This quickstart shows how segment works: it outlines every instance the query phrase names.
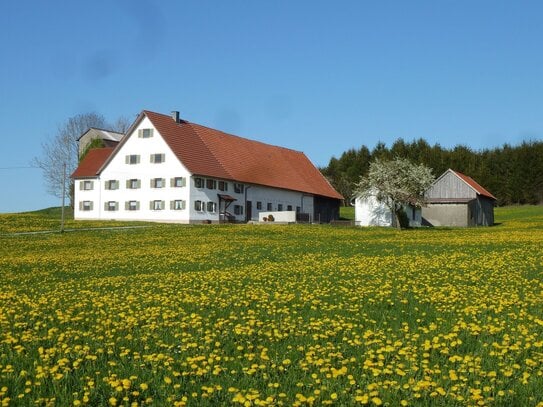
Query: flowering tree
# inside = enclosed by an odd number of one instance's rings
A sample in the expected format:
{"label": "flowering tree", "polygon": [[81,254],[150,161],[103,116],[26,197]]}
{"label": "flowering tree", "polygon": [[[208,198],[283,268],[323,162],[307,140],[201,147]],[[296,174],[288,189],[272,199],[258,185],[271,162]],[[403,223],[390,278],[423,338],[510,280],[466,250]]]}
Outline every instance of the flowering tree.
{"label": "flowering tree", "polygon": [[356,195],[361,198],[365,198],[373,196],[380,202],[384,203],[390,210],[394,217],[397,228],[401,228],[399,215],[402,210],[403,205],[411,205],[420,207],[424,205],[424,193],[430,186],[434,180],[431,169],[421,164],[414,164],[407,159],[399,158],[388,161],[387,160],[377,159],[370,164],[369,170],[367,175],[361,178],[355,189]]}

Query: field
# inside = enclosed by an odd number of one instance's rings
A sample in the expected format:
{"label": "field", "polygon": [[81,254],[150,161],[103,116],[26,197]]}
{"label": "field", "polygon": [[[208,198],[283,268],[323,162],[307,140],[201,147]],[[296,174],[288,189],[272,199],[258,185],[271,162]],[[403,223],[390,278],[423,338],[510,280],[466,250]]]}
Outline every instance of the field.
{"label": "field", "polygon": [[0,405],[245,405],[457,405],[543,406],[543,207],[497,208],[497,226],[491,228],[406,230],[298,225],[152,225],[142,229],[86,230],[111,223],[68,222],[79,231],[17,236],[13,232],[58,228],[58,211],[0,216]]}

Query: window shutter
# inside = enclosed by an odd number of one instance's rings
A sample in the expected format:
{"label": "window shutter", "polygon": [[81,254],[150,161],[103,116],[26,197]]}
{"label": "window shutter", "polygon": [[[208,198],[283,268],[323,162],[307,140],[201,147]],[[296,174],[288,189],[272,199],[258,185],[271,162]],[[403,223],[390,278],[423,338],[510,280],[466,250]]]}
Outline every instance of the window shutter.
{"label": "window shutter", "polygon": [[170,178],[170,187],[174,187],[175,185],[175,178]]}
{"label": "window shutter", "polygon": [[126,180],[126,188],[129,189],[130,189],[130,180]]}
{"label": "window shutter", "polygon": [[136,203],[136,210],[139,210],[140,208],[140,203],[138,200]]}
{"label": "window shutter", "polygon": [[143,131],[144,130],[140,129],[138,131],[138,137],[141,138],[143,137]]}
{"label": "window shutter", "polygon": [[150,162],[153,163],[155,162],[155,156],[156,155],[152,154],[150,156]]}
{"label": "window shutter", "polygon": [[141,181],[139,178],[137,181],[137,188],[141,188]]}
{"label": "window shutter", "polygon": [[149,204],[149,209],[152,210],[154,209],[153,205],[153,201],[150,201]]}
{"label": "window shutter", "polygon": [[149,137],[153,137],[153,135],[154,129],[150,128],[152,129],[149,129]]}
{"label": "window shutter", "polygon": [[128,164],[130,163],[130,159],[129,155],[126,155],[125,158],[125,163]]}
{"label": "window shutter", "polygon": [[114,189],[119,189],[119,181],[117,180],[115,181],[114,182]]}
{"label": "window shutter", "polygon": [[125,210],[129,210],[129,201],[125,201]]}
{"label": "window shutter", "polygon": [[81,200],[79,203],[79,210],[82,210],[83,208],[83,203]]}
{"label": "window shutter", "polygon": [[139,164],[140,162],[140,155],[137,155],[136,158],[136,163]]}
{"label": "window shutter", "polygon": [[150,182],[150,187],[153,188],[155,187],[154,179],[151,179]]}
{"label": "window shutter", "polygon": [[183,176],[181,180],[181,184],[184,188],[186,185],[186,178],[184,177]]}
{"label": "window shutter", "polygon": [[93,209],[93,201],[90,201],[90,206],[89,207],[92,212]]}
{"label": "window shutter", "polygon": [[166,183],[165,181],[167,180],[165,178],[161,178],[161,183],[162,187],[165,187]]}
{"label": "window shutter", "polygon": [[118,210],[119,206],[119,203],[117,202],[115,202],[115,210]]}
{"label": "window shutter", "polygon": [[181,209],[184,209],[182,210],[186,209],[186,201],[184,200],[182,201],[181,202]]}
{"label": "window shutter", "polygon": [[175,201],[170,201],[170,210],[173,210],[174,209]]}
{"label": "window shutter", "polygon": [[165,208],[165,202],[163,199],[161,202],[161,209],[164,210]]}
{"label": "window shutter", "polygon": [[165,162],[165,154],[163,153],[164,154],[160,154],[161,160],[161,162]]}
{"label": "window shutter", "polygon": [[107,211],[108,209],[108,202],[104,202],[104,210]]}

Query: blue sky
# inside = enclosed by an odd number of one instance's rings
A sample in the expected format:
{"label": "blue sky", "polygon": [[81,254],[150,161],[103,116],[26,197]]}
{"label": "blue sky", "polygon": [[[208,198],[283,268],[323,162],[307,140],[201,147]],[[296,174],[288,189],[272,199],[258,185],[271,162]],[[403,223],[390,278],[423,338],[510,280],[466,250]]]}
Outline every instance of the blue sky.
{"label": "blue sky", "polygon": [[350,147],[373,146],[380,140],[390,145],[397,137],[409,140],[421,137],[444,146],[467,145],[475,149],[543,139],[543,3],[538,1],[338,1],[140,1],[134,0],[54,1],[1,1],[0,119],[3,127],[3,147],[0,152],[0,212],[21,211],[59,205],[58,199],[46,194],[40,170],[24,168],[41,152],[41,145],[69,116],[96,110],[112,122],[121,115],[133,119],[143,108],[165,113],[178,109],[187,120],[260,141],[304,151],[315,164],[321,166]]}

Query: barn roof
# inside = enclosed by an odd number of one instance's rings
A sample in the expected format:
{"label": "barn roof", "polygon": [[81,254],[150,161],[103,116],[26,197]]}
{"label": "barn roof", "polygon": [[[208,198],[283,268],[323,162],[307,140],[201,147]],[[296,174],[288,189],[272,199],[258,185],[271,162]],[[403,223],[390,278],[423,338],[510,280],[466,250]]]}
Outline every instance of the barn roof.
{"label": "barn roof", "polygon": [[111,130],[107,130],[94,127],[91,127],[86,131],[77,139],[78,141],[89,132],[93,132],[99,135],[101,139],[106,140],[118,142],[124,137],[124,133],[115,132]]}
{"label": "barn roof", "polygon": [[497,198],[493,196],[493,195],[474,180],[470,177],[457,171],[450,169],[450,170],[465,182],[478,194],[487,197],[491,199],[496,200]]}
{"label": "barn roof", "polygon": [[72,178],[95,177],[97,176],[101,168],[106,161],[110,156],[115,149],[111,147],[106,148],[97,148],[89,150],[77,168],[71,176]]}

